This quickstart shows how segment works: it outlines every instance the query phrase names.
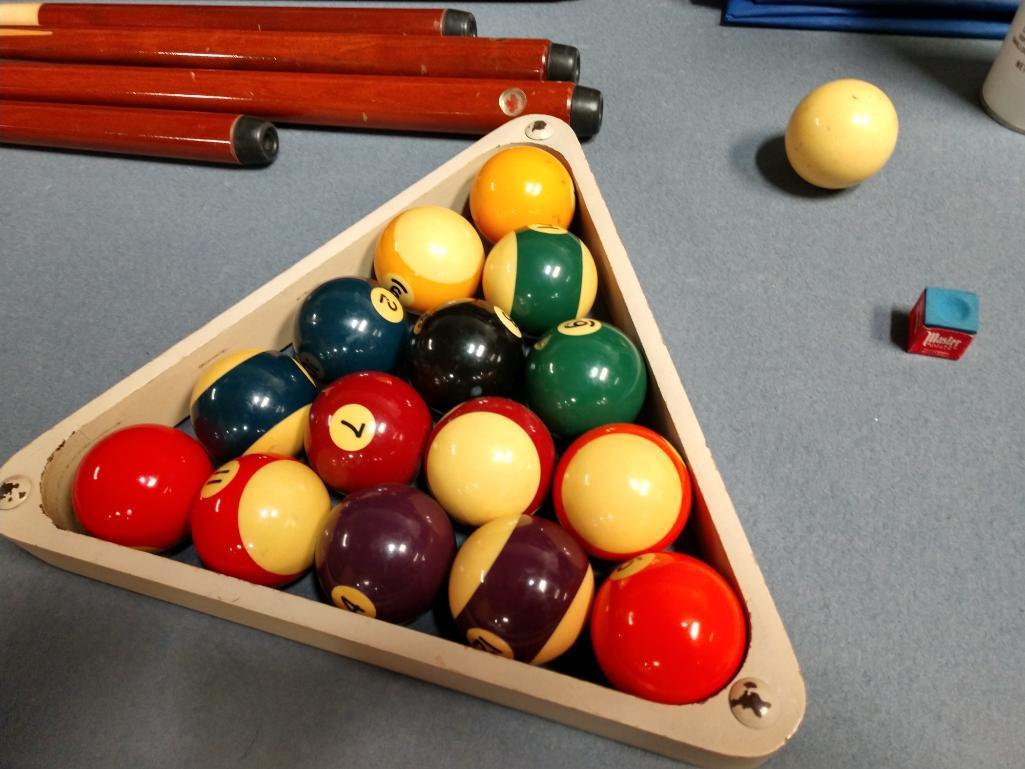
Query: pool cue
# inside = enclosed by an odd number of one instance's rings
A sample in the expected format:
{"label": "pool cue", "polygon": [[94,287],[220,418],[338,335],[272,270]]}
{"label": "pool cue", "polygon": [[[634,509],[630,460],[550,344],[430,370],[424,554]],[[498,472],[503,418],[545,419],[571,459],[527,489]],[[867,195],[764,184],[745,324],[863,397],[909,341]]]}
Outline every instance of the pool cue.
{"label": "pool cue", "polygon": [[237,114],[212,113],[0,100],[0,143],[39,147],[89,151],[246,166],[266,165],[274,161],[278,148],[277,132],[272,124],[264,120]]}
{"label": "pool cue", "polygon": [[55,3],[0,3],[0,25],[61,27],[108,26],[172,27],[193,29],[218,28],[264,30],[471,36],[477,35],[474,15],[464,11],[445,9],[391,8],[326,8],[314,7],[141,4]]}
{"label": "pool cue", "polygon": [[27,27],[1,27],[0,32],[0,57],[40,61],[226,69],[505,79],[578,81],[580,65],[578,48],[540,39],[507,39],[456,37],[424,37],[411,46],[408,36],[239,30],[112,27],[69,28]]}
{"label": "pool cue", "polygon": [[568,122],[580,137],[590,137],[599,130],[602,114],[601,92],[571,83],[450,78],[429,78],[223,70],[40,63],[0,60],[0,98],[24,100],[229,112],[258,115],[277,122],[338,127],[482,135],[516,116],[532,112],[548,114]]}

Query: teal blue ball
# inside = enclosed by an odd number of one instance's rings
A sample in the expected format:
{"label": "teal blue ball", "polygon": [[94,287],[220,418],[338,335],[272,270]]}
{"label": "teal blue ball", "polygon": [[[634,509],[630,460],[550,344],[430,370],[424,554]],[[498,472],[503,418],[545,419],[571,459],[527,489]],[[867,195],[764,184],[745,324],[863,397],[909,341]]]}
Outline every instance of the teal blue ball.
{"label": "teal blue ball", "polygon": [[301,305],[296,317],[294,332],[294,346],[296,357],[321,385],[325,385],[347,374],[366,371],[394,372],[401,363],[409,333],[409,323],[404,310],[394,295],[374,282],[358,277],[345,277],[328,281],[315,288]]}

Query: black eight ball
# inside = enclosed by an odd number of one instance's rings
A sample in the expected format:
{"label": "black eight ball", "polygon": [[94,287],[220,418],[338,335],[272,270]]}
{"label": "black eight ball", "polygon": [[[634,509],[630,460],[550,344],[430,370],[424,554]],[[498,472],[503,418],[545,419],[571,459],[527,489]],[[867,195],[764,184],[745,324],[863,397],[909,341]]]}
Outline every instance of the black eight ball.
{"label": "black eight ball", "polygon": [[411,382],[431,408],[443,412],[466,400],[483,396],[520,397],[524,367],[522,335],[515,323],[500,309],[483,300],[455,300],[421,316],[413,328],[407,361]]}

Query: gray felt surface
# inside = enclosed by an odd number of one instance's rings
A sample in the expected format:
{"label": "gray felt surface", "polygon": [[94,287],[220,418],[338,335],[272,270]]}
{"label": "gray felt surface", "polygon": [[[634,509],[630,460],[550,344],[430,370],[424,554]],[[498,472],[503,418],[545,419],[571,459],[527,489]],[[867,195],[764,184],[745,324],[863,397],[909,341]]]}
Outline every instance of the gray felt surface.
{"label": "gray felt surface", "polygon": [[[606,93],[605,127],[585,150],[657,317],[803,666],[810,698],[805,722],[792,742],[768,764],[776,769],[835,767],[1025,767],[1025,595],[1025,344],[1025,137],[1001,128],[981,111],[975,97],[998,43],[722,28],[717,7],[675,0],[575,2],[468,4],[485,36],[547,36],[583,49],[583,82]],[[672,762],[616,743],[59,571],[0,540],[0,767],[281,767],[285,766],[666,767]],[[0,457],[15,450],[464,147],[470,140],[285,129],[278,161],[267,170],[247,171],[18,149],[0,149]],[[869,79],[887,90],[901,115],[901,141],[887,169],[864,187],[840,194],[818,195],[791,176],[782,157],[780,137],[792,107],[814,85],[843,75]],[[963,360],[954,362],[907,355],[891,337],[926,284],[977,290],[982,310],[980,335]]]}

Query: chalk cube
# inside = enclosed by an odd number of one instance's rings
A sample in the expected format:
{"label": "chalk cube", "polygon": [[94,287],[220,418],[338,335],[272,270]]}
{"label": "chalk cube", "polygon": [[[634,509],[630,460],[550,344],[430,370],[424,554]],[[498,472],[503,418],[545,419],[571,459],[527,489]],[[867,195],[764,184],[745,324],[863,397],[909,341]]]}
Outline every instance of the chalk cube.
{"label": "chalk cube", "polygon": [[930,287],[925,289],[910,313],[909,323],[908,352],[950,359],[960,359],[978,331],[979,306],[978,297],[974,292]]}

